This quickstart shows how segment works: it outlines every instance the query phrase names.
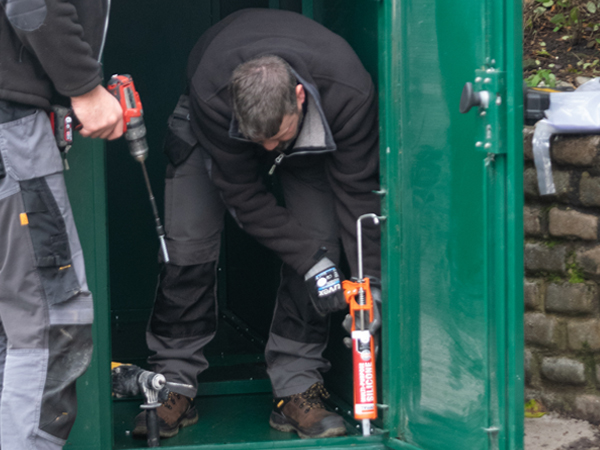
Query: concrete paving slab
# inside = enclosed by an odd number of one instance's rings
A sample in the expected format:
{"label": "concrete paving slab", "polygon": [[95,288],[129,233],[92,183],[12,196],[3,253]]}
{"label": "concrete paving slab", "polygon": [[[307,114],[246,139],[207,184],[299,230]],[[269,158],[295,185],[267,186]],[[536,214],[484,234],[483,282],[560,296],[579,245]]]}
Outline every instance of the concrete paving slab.
{"label": "concrete paving slab", "polygon": [[525,450],[600,450],[600,431],[599,427],[582,420],[564,418],[554,413],[549,413],[539,418],[529,418],[525,419]]}

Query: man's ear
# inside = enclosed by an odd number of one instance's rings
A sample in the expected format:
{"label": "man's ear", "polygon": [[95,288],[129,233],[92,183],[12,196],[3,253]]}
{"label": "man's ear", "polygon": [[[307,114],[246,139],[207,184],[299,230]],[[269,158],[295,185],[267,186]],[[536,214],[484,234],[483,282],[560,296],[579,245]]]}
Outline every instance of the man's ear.
{"label": "man's ear", "polygon": [[298,109],[298,111],[301,111],[303,105],[306,98],[306,94],[304,88],[302,84],[298,84],[295,89],[296,90],[296,94]]}

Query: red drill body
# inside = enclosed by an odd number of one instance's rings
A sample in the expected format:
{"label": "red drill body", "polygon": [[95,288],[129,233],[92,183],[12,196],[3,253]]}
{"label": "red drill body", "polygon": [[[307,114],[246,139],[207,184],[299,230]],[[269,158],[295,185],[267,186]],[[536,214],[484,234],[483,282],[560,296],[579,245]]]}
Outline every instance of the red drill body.
{"label": "red drill body", "polygon": [[125,137],[129,144],[129,149],[131,154],[137,161],[142,162],[146,159],[149,149],[146,139],[146,129],[143,117],[143,109],[139,94],[135,88],[131,75],[113,75],[106,86],[109,91],[119,102],[123,111],[124,126],[123,130]]}

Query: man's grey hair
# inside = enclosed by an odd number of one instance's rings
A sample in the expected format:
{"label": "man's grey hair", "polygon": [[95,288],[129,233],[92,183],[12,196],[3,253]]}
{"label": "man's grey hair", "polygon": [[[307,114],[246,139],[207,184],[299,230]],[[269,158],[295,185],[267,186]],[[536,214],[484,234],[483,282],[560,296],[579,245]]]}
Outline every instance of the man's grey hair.
{"label": "man's grey hair", "polygon": [[246,138],[258,142],[275,136],[279,131],[284,116],[297,113],[296,87],[297,81],[288,63],[278,56],[268,55],[253,59],[239,65],[233,72],[230,85],[230,90],[233,103],[233,111],[238,122],[239,130]]}

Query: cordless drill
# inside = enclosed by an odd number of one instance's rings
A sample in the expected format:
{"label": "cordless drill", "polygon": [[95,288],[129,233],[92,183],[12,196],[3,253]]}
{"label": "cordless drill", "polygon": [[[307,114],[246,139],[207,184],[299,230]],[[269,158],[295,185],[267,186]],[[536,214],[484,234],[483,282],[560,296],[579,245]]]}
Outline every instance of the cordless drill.
{"label": "cordless drill", "polygon": [[[143,112],[141,100],[130,75],[113,75],[106,86],[108,90],[120,103],[123,113],[124,124],[123,131],[129,146],[130,153],[136,161],[140,162],[154,217],[156,229],[159,239],[164,262],[168,264],[169,258],[165,241],[165,233],[160,218],[150,183],[145,163],[149,150],[146,138],[146,129],[143,117]],[[80,129],[81,125],[70,108],[54,105],[49,116],[57,145],[64,159],[65,169],[69,168],[65,157],[73,142],[73,129]]]}
{"label": "cordless drill", "polygon": [[153,193],[151,187],[145,163],[148,154],[149,148],[146,138],[146,129],[143,117],[143,112],[141,100],[130,75],[113,75],[106,86],[108,90],[119,102],[123,111],[124,126],[123,131],[129,146],[129,151],[133,158],[141,164],[142,169],[155,221],[156,230],[158,235],[163,255],[164,262],[168,264],[169,258],[165,241],[165,233],[159,217],[158,211]]}

